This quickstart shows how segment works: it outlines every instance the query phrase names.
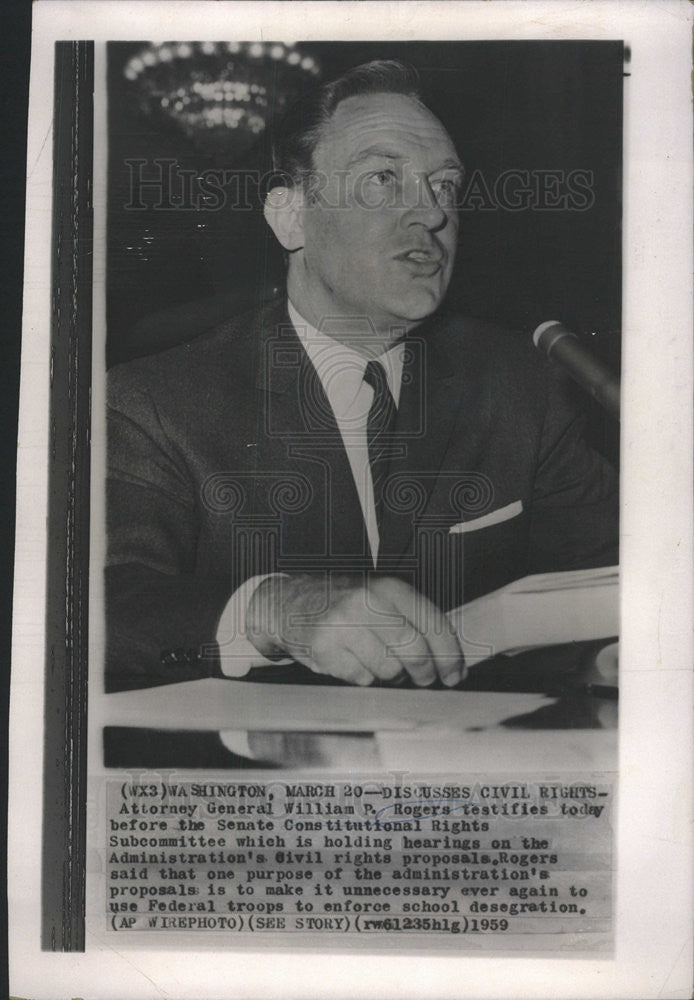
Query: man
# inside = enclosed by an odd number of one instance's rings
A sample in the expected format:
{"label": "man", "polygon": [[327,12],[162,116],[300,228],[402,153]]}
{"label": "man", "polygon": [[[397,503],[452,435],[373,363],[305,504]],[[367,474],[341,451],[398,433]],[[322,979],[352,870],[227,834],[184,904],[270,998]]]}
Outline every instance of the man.
{"label": "man", "polygon": [[556,377],[524,340],[493,327],[446,315],[441,308],[454,266],[458,229],[456,197],[463,169],[449,135],[419,97],[412,73],[398,63],[376,62],[351,70],[290,112],[274,142],[278,183],[268,192],[264,216],[288,255],[287,296],[179,348],[117,368],[111,374],[109,461],[109,563],[107,571],[108,687],[131,687],[215,674],[242,675],[251,665],[289,659],[352,683],[458,684],[464,671],[461,647],[443,612],[528,573],[615,562],[616,486],[613,471],[581,441],[581,425]]}

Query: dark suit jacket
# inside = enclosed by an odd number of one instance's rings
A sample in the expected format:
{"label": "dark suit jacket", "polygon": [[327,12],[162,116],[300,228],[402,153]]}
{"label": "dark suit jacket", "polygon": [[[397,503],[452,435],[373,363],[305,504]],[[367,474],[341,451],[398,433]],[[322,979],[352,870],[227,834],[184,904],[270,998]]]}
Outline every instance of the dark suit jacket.
{"label": "dark suit jacket", "polygon": [[[115,368],[110,375],[108,467],[107,682],[109,689],[140,686],[215,674],[219,670],[215,635],[221,612],[233,591],[252,574],[276,571],[369,571],[371,564],[359,500],[341,438],[320,383],[290,323],[285,304],[277,301],[258,313],[244,315],[183,346]],[[428,320],[408,338],[396,431],[393,438],[378,572],[402,576],[446,610],[529,573],[616,562],[617,500],[615,472],[582,440],[582,425],[558,376],[523,338],[483,323],[443,315]]]}

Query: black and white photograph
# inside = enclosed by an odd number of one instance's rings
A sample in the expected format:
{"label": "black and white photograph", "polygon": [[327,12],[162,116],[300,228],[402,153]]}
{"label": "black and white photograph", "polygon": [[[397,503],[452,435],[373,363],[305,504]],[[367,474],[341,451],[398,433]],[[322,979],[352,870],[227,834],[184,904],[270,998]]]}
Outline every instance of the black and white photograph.
{"label": "black and white photograph", "polygon": [[[299,712],[308,730],[344,716],[341,686],[352,686],[349,723],[358,734],[409,708],[476,725],[473,692],[505,691],[502,711],[531,728],[603,727],[615,708],[618,617],[618,462],[621,257],[622,43],[323,43],[304,46],[236,41],[109,46],[109,172],[107,296],[109,382],[107,468],[106,691],[166,688],[119,699],[151,722],[177,700],[180,720],[214,712],[234,730],[260,709],[247,760],[282,766],[322,763],[320,740],[283,733]],[[204,738],[117,730],[106,735],[106,763],[118,766],[233,766],[235,760]],[[514,693],[556,697],[535,713]],[[344,762],[332,735],[330,764]],[[518,660],[506,650],[536,647]]]}
{"label": "black and white photograph", "polygon": [[[684,538],[688,337],[663,316],[686,323],[692,295],[667,300],[665,277],[692,256],[685,225],[669,240],[662,218],[687,220],[689,194],[643,200],[644,186],[692,170],[653,67],[671,51],[671,79],[686,80],[684,6],[627,6],[497,2],[482,4],[380,4],[100,4],[53,3],[31,57],[50,84],[29,106],[44,187],[28,198],[27,241],[33,217],[50,223],[32,245],[44,268],[42,305],[25,301],[17,533],[22,533],[22,482],[45,482],[45,538],[17,569],[11,743],[38,732],[36,857],[21,862],[9,886],[33,932],[15,940],[14,981],[44,997],[25,965],[29,952],[44,969],[54,952],[71,952],[65,989],[97,996],[217,996],[233,964],[257,954],[263,970],[244,968],[243,989],[260,997],[281,974],[286,996],[458,996],[455,969],[473,969],[464,996],[655,996],[686,977],[686,909],[672,865],[658,896],[629,880],[655,862],[624,817],[640,815],[654,838],[687,810],[685,793],[642,805],[645,775],[678,725],[685,741],[675,771],[686,772],[686,616],[691,536]],[[649,898],[662,935],[666,894],[678,957],[646,982],[642,930],[630,936],[625,901]],[[365,969],[414,961],[425,963],[410,981],[392,971],[375,991]],[[45,569],[45,610],[31,610],[37,568]],[[683,871],[686,836],[677,828],[671,851]],[[347,989],[335,970],[348,961],[361,963]],[[114,976],[88,971],[106,949]],[[34,655],[17,707],[24,648]],[[207,957],[202,979],[185,965],[197,952]],[[15,770],[18,816],[31,813]],[[22,419],[31,448],[22,479]],[[528,976],[514,994],[520,959]],[[44,707],[31,716],[26,691]],[[31,907],[20,885],[36,885]]]}
{"label": "black and white photograph", "polygon": [[[619,43],[321,43],[183,42],[108,46],[109,147],[107,244],[107,420],[105,678],[109,724],[103,733],[106,768],[220,768],[389,774],[395,766],[428,776],[487,770],[615,771],[617,696],[619,382],[597,350],[619,363],[623,45]],[[497,785],[477,782],[423,804],[417,791],[388,800],[388,781],[377,782],[347,828],[354,803],[334,802],[336,827],[290,819],[291,799],[256,788],[285,833],[314,831],[323,850],[302,852],[300,836],[283,875],[289,882],[308,864],[330,879],[350,839],[322,831],[357,829],[366,866],[385,862],[395,882],[416,866],[424,893],[447,857],[471,878],[509,853],[447,853],[430,828],[474,830],[458,816],[493,815],[481,800]],[[580,800],[583,850],[570,864],[590,871],[590,888],[569,885],[566,859],[554,853],[553,887],[533,886],[533,903],[504,902],[491,910],[531,920],[470,921],[470,928],[501,929],[502,949],[532,934],[583,950],[607,945],[611,889],[611,777],[599,782],[506,785],[505,794],[533,800],[540,838]],[[465,921],[419,914],[460,914],[457,902],[390,907],[384,931],[458,935]],[[332,902],[319,918],[285,904],[272,930],[359,931],[348,903]],[[217,928],[228,912],[228,891],[210,907],[196,898],[163,928]],[[123,917],[123,894],[111,888],[111,929],[158,928],[145,904]],[[218,795],[209,781],[210,801],[163,804],[217,826]],[[330,786],[307,784],[306,809],[323,811]],[[533,859],[516,836],[476,842],[514,846],[513,866]],[[234,856],[251,881],[269,876],[242,851]],[[234,930],[266,908],[240,900]],[[403,852],[392,832],[413,838],[434,852]],[[135,853],[111,854],[109,870],[122,877]],[[538,329],[513,332],[502,325],[514,316]],[[539,104],[556,126],[548,136],[536,117]],[[572,900],[571,889],[592,894],[590,909]],[[503,895],[519,873],[503,864]],[[567,383],[572,372],[583,386],[587,404]],[[128,822],[115,845],[134,846]],[[557,79],[548,107],[544,76]],[[578,753],[564,731],[581,730]],[[347,882],[360,866],[348,852]],[[264,842],[238,834],[236,847]],[[593,397],[608,411],[590,414]],[[588,798],[604,802],[586,814]]]}

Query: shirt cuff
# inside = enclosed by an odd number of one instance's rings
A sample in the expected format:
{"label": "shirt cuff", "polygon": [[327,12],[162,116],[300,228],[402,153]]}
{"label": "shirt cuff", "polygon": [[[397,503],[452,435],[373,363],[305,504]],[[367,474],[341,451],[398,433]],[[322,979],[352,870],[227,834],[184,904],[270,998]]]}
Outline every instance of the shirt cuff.
{"label": "shirt cuff", "polygon": [[259,585],[267,579],[287,574],[264,574],[249,578],[233,593],[222,613],[217,630],[216,639],[219,649],[221,671],[224,675],[230,677],[242,677],[253,667],[292,663],[291,657],[280,660],[266,658],[258,651],[246,634],[246,615],[252,597]]}
{"label": "shirt cuff", "polygon": [[225,748],[237,755],[245,758],[254,759],[254,755],[251,750],[247,731],[225,730],[219,733],[220,739]]}

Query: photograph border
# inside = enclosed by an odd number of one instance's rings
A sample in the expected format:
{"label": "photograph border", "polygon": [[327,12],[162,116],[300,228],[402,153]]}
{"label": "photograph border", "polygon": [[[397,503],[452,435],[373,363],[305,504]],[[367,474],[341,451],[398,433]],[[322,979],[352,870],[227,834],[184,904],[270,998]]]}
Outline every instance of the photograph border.
{"label": "photograph border", "polygon": [[84,951],[86,833],[90,496],[93,215],[91,193],[93,188],[94,74],[94,45],[91,41],[56,44],[54,103],[53,245],[54,258],[51,330],[51,434],[48,525],[43,835],[42,947],[60,951]]}
{"label": "photograph border", "polygon": [[[689,678],[690,667],[687,658],[687,653],[690,648],[690,642],[688,626],[688,615],[691,616],[691,604],[687,604],[690,585],[687,581],[687,572],[690,566],[691,550],[691,530],[688,537],[683,536],[680,551],[674,554],[669,547],[667,553],[654,550],[657,544],[663,545],[663,539],[661,534],[657,539],[647,539],[648,554],[653,561],[655,581],[651,586],[661,588],[660,592],[654,595],[660,598],[660,607],[658,625],[663,624],[664,632],[658,632],[658,647],[662,656],[673,655],[671,642],[674,642],[674,649],[681,651],[675,653],[677,665],[669,668],[663,668],[661,672],[662,684],[654,690],[651,686],[640,684],[627,685],[631,688],[626,694],[623,705],[626,714],[631,715],[631,720],[627,729],[622,735],[622,743],[631,742],[637,734],[637,730],[633,722],[633,713],[637,698],[643,698],[644,693],[649,692],[656,695],[656,701],[652,702],[653,710],[663,708],[672,710],[673,702],[678,699],[684,699],[684,707],[687,703],[687,697],[691,697],[691,682]],[[681,413],[685,415],[680,418],[679,433],[684,439],[685,448],[690,435],[690,430],[686,423],[686,416],[689,411],[689,404],[684,402],[689,399],[687,379],[680,374],[679,378],[671,365],[667,370],[667,374],[659,371],[658,376],[662,383],[664,375],[664,384],[674,390],[673,395],[677,401],[682,403]],[[643,396],[643,380],[639,381],[638,375],[634,377],[634,346],[626,336],[624,346],[626,365],[626,378],[633,390],[636,382],[636,390]],[[630,437],[625,440],[626,447],[623,451],[627,467],[633,483],[634,479],[633,463],[634,459],[634,445],[631,435],[636,431],[644,431],[644,420],[638,420],[630,430]],[[685,365],[690,357],[691,346],[688,339],[683,340],[688,334],[679,329],[679,338],[675,343],[677,365]],[[676,857],[678,861],[677,872],[686,876],[688,867],[684,860],[683,848],[686,855],[688,841],[682,841],[682,829],[678,826],[675,842],[677,846]],[[637,607],[643,606],[643,589],[639,595],[639,587],[634,585],[634,579],[632,575],[629,585],[623,595],[623,607],[627,607],[632,600]],[[691,930],[687,926],[683,943],[679,953],[681,962],[685,963],[680,969],[680,976],[677,980],[678,995],[685,995],[685,989],[680,985],[683,981],[681,977],[683,971],[686,977],[686,968],[688,967],[687,942]],[[674,501],[679,517],[677,521],[678,531],[685,522],[689,508],[689,493],[685,496],[676,496]],[[683,4],[661,4],[660,11],[667,6],[671,14],[676,14],[683,29],[685,36],[687,21],[691,19],[691,11],[687,11],[683,18],[680,13],[683,9]],[[682,476],[682,472],[686,472],[688,459],[684,464],[680,463],[679,476],[673,479],[668,475],[657,485],[661,491],[671,489],[673,481],[681,486],[685,481]],[[630,639],[629,645],[637,643],[652,626],[653,620],[652,615],[647,617],[639,636],[639,629]],[[643,859],[644,855],[638,853],[639,839],[636,837],[636,843],[632,844],[632,851],[636,850],[636,855],[627,850],[624,857],[620,862],[620,868],[629,863],[634,857]],[[646,775],[651,777],[646,786],[651,791],[653,785],[653,767],[649,767],[641,752],[638,765]],[[691,771],[691,763],[679,760],[674,773],[681,783],[682,777]],[[658,822],[649,827],[649,832],[643,836],[649,837],[654,836],[657,841],[656,831],[667,825],[666,821],[667,817],[664,812],[663,817],[658,817]],[[679,177],[685,179],[691,175],[691,153],[688,162],[684,161],[675,165],[680,168]],[[678,813],[680,823],[687,812],[690,795],[682,793],[679,802],[681,806]],[[673,788],[672,784],[663,782],[656,801],[658,808],[664,808],[668,816],[666,803],[663,797],[666,787]],[[681,320],[683,316],[691,316],[689,295],[685,295],[684,309],[680,308],[678,314],[676,306],[673,312]],[[627,512],[626,528],[623,524],[623,532],[629,532],[638,519],[631,508]],[[626,811],[633,817],[635,801],[631,797],[626,803],[622,800],[622,822]],[[639,681],[645,680],[643,675],[649,672],[649,667],[632,666],[633,673]],[[667,598],[673,602],[669,618],[667,614],[663,622],[661,613],[663,602]],[[680,248],[684,251],[684,255],[688,260],[691,255],[691,239],[684,237],[684,243],[680,243]],[[674,285],[675,277],[681,283],[681,275],[686,269],[672,267],[672,281],[667,283],[667,287]],[[626,897],[623,893],[620,900],[620,920],[624,919],[623,908],[626,900],[634,899],[632,887]],[[663,749],[667,744],[663,733],[659,731],[660,742],[656,756],[656,760],[661,760]],[[75,690],[75,682],[78,691],[83,680],[73,673],[72,678],[68,683],[70,690]],[[641,842],[642,851],[646,846],[646,852],[650,858],[655,858],[654,847],[649,841],[648,847]],[[648,641],[645,646],[649,653],[655,649],[652,634],[648,633]],[[614,9],[615,14],[625,6],[624,4],[610,3],[603,5],[603,10],[608,6]],[[653,991],[667,988],[665,982],[659,980],[658,984],[652,983]],[[639,8],[639,13],[647,18],[644,6],[640,3],[632,5],[634,9]],[[651,820],[655,819],[653,812],[655,807],[652,802],[646,814]],[[689,740],[691,721],[681,729]],[[72,724],[65,718],[62,722],[62,733],[67,732],[67,727]],[[634,283],[634,271],[626,283],[633,291]],[[576,10],[576,5],[557,4],[553,10],[558,11],[559,7],[566,7],[573,6]],[[643,274],[644,262],[639,262],[642,269],[636,272],[636,276]],[[688,214],[690,208],[689,194],[685,200]],[[637,799],[642,800],[646,793],[644,788],[643,794],[638,793]],[[646,434],[648,441],[654,441],[652,434]],[[672,572],[672,559],[676,559],[676,566]],[[67,595],[69,584],[66,580],[64,589]],[[16,719],[13,718],[14,733],[16,737]],[[675,884],[671,880],[669,884],[673,893]],[[634,128],[633,118],[629,123],[630,130]],[[633,309],[628,315],[633,321],[634,315]],[[636,187],[642,178],[631,178],[636,181]],[[664,573],[670,573],[665,584]],[[625,978],[625,989],[633,989],[633,982],[631,987],[627,986]],[[676,146],[676,142],[668,132],[668,136]],[[663,494],[653,491],[658,498]],[[74,768],[75,764],[70,763],[68,769]],[[74,584],[77,578],[73,577],[70,583]],[[625,258],[625,266],[629,268],[629,263]],[[539,983],[537,979],[533,976],[533,983]],[[84,7],[93,7],[93,4],[85,4]],[[679,913],[684,913],[680,903]],[[39,9],[48,5],[38,4]],[[528,4],[526,9],[537,5]],[[661,899],[661,897],[651,896],[652,899]],[[682,432],[682,423],[684,419],[684,432]],[[80,502],[75,496],[75,504]],[[68,820],[64,829],[68,829]],[[681,229],[679,239],[682,240]],[[632,569],[636,564],[632,561]],[[672,676],[678,672],[680,676]],[[84,988],[76,986],[72,989]],[[628,317],[625,312],[625,322]],[[650,988],[650,982],[645,988]],[[574,995],[584,995],[578,992]],[[688,484],[687,489],[690,493],[690,488]],[[678,595],[678,588],[682,592]],[[628,35],[625,29],[624,36]],[[26,385],[23,392],[26,394]],[[667,540],[671,539],[668,533]],[[132,995],[141,995],[134,992]],[[661,477],[663,472],[661,465]],[[623,975],[626,976],[626,968]],[[643,233],[639,231],[643,238]],[[67,773],[64,769],[63,774]],[[621,961],[617,964],[622,965]]]}

